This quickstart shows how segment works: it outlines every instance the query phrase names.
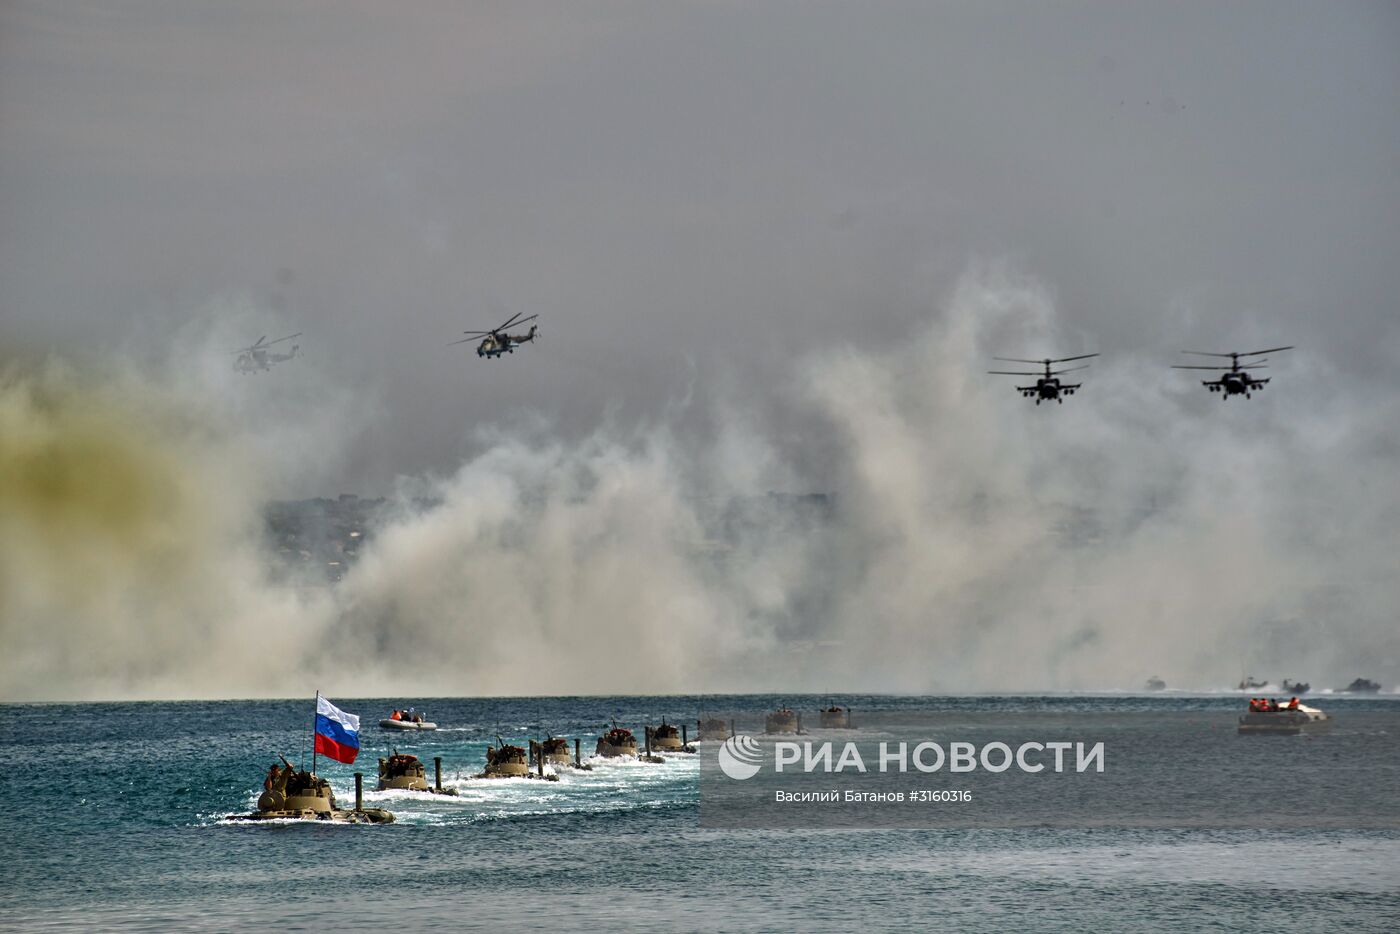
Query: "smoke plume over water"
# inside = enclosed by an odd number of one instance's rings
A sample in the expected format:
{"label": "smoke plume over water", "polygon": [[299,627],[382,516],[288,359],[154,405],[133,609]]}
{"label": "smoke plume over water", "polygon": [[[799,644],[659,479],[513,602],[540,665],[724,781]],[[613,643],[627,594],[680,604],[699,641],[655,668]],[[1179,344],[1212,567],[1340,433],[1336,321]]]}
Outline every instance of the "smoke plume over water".
{"label": "smoke plume over water", "polygon": [[1400,673],[1399,584],[1394,573],[1400,511],[1395,399],[1341,389],[1328,362],[1299,350],[1270,371],[1279,378],[1253,400],[1223,403],[1155,354],[1104,350],[1077,395],[1047,411],[1014,393],[1015,377],[986,376],[990,356],[1062,356],[1100,350],[1062,328],[1044,288],[994,269],[969,274],[899,347],[840,346],[791,362],[780,389],[747,406],[700,385],[686,408],[708,406],[704,431],[682,415],[630,426],[606,423],[581,440],[565,440],[544,420],[479,427],[475,452],[450,477],[402,479],[389,520],[343,582],[332,588],[272,583],[260,509],[295,477],[316,471],[381,417],[373,405],[308,365],[275,407],[257,402],[271,381],[239,380],[201,350],[231,343],[226,334],[192,335],[164,367],[80,373],[62,365],[8,368],[0,380],[0,691],[7,698],[242,696],[495,694],[842,690],[945,691],[1136,688],[1151,674],[1181,688],[1222,688],[1247,672],[1338,686],[1361,674],[1394,684]]}

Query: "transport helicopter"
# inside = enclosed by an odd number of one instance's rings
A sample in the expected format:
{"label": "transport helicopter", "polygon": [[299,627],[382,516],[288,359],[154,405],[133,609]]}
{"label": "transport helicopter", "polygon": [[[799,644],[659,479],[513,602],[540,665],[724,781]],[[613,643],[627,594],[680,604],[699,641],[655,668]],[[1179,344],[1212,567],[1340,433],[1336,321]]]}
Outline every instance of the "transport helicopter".
{"label": "transport helicopter", "polygon": [[270,370],[273,364],[287,361],[299,356],[299,345],[294,344],[288,353],[283,354],[268,350],[274,345],[301,336],[302,332],[268,342],[264,334],[254,345],[230,352],[238,355],[234,365],[235,369],[244,374]]}
{"label": "transport helicopter", "polygon": [[1062,396],[1072,395],[1083,383],[1063,384],[1057,377],[1061,374],[1076,370],[1087,368],[1087,364],[1080,366],[1056,370],[1051,369],[1052,364],[1056,364],[1092,358],[1100,355],[1096,353],[1067,358],[1034,360],[1015,358],[994,357],[993,359],[1006,362],[1017,362],[1041,365],[1045,368],[1043,374],[1031,371],[987,371],[991,374],[1002,375],[1039,376],[1034,386],[1016,386],[1024,397],[1035,398],[1037,406],[1043,401],[1053,400],[1062,405],[1063,400]]}
{"label": "transport helicopter", "polygon": [[464,331],[467,336],[461,340],[452,342],[452,345],[469,342],[482,338],[476,350],[478,357],[488,358],[497,357],[504,353],[512,353],[517,346],[536,340],[538,332],[538,325],[532,325],[527,333],[513,335],[506,332],[507,328],[523,324],[538,317],[533,315],[522,319],[518,313],[506,322],[494,329],[483,331]]}
{"label": "transport helicopter", "polygon": [[[1239,362],[1241,357],[1254,357],[1275,352],[1293,349],[1291,345],[1252,352],[1241,353],[1237,352],[1221,353],[1189,351],[1182,351],[1188,354],[1231,358],[1231,363],[1227,371],[1216,380],[1202,380],[1202,384],[1212,392],[1219,392],[1223,401],[1231,395],[1243,395],[1247,399],[1252,398],[1252,391],[1261,391],[1271,378],[1256,379],[1248,372],[1242,369]],[[1223,366],[1173,365],[1173,368],[1219,371]],[[1255,361],[1251,361],[1247,364],[1254,369],[1267,368],[1267,358]]]}

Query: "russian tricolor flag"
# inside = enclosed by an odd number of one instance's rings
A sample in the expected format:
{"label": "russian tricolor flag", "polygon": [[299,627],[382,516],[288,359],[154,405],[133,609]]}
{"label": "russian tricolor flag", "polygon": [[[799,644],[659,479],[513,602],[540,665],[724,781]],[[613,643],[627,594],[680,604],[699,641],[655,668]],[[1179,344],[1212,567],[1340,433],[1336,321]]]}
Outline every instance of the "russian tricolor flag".
{"label": "russian tricolor flag", "polygon": [[314,746],[315,752],[345,764],[353,763],[359,751],[359,717],[342,711],[318,694]]}

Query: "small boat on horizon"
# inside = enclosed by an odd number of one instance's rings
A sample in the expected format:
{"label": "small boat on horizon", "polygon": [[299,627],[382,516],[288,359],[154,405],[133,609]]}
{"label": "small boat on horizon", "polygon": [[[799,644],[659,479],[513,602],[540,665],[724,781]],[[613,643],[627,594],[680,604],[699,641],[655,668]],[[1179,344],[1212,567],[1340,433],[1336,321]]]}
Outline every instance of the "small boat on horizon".
{"label": "small boat on horizon", "polygon": [[379,721],[379,726],[383,729],[409,731],[432,731],[437,729],[437,724],[428,720],[420,713],[416,712],[413,707],[406,710],[395,709],[388,718]]}
{"label": "small boat on horizon", "polygon": [[1275,735],[1297,735],[1306,728],[1330,719],[1324,711],[1301,704],[1295,696],[1290,702],[1283,704],[1269,698],[1250,699],[1248,712],[1239,716],[1237,730],[1238,734]]}

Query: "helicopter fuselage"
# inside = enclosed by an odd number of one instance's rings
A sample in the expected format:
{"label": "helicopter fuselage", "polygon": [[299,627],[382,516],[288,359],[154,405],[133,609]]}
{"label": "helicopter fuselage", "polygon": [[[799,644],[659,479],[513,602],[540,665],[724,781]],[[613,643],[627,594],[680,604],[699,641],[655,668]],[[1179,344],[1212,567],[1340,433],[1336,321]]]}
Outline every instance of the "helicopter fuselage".
{"label": "helicopter fuselage", "polygon": [[246,373],[270,370],[265,353],[259,352],[242,354],[237,360],[235,366],[240,372]]}
{"label": "helicopter fuselage", "polygon": [[499,340],[493,336],[487,336],[477,348],[478,357],[494,357],[506,353],[513,353],[514,345],[509,335]]}
{"label": "helicopter fuselage", "polygon": [[1210,391],[1223,393],[1222,398],[1232,395],[1243,395],[1249,399],[1253,391],[1260,391],[1268,381],[1255,379],[1247,371],[1238,370],[1225,373],[1217,381],[1202,381]]}
{"label": "helicopter fuselage", "polygon": [[522,344],[535,340],[536,328],[532,327],[528,333],[519,335],[501,334],[489,334],[482,340],[477,349],[478,356],[484,358],[496,357],[506,353],[513,353],[514,349]]}
{"label": "helicopter fuselage", "polygon": [[1035,398],[1037,406],[1043,401],[1048,401],[1052,400],[1062,404],[1062,395],[1073,395],[1080,384],[1062,384],[1056,377],[1041,377],[1034,386],[1025,386],[1017,387],[1026,398]]}
{"label": "helicopter fuselage", "polygon": [[244,374],[270,371],[273,364],[290,360],[298,356],[299,347],[294,345],[289,353],[283,354],[262,350],[247,352],[239,356],[235,364],[235,368]]}

